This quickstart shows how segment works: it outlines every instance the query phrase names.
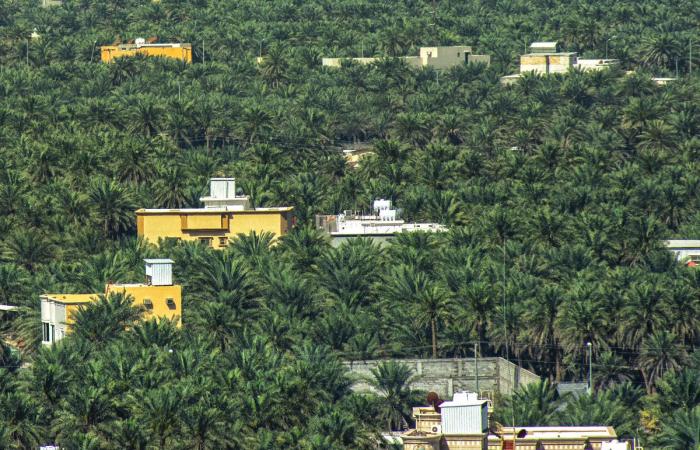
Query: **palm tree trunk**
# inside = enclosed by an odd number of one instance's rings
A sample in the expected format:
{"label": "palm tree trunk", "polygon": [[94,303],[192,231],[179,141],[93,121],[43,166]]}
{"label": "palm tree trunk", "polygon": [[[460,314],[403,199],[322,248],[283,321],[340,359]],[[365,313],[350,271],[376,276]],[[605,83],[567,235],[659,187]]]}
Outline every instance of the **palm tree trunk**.
{"label": "palm tree trunk", "polygon": [[432,358],[435,359],[437,358],[437,329],[436,321],[433,317],[433,319],[431,319],[431,323],[432,345]]}

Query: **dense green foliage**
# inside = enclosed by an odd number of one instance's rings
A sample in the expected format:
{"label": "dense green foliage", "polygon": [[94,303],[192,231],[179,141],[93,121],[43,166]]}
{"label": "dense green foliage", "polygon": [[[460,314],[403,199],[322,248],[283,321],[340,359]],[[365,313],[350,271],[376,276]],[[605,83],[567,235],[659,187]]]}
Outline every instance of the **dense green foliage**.
{"label": "dense green foliage", "polygon": [[[624,435],[643,435],[649,444],[685,449],[697,446],[700,423],[697,346],[700,341],[700,272],[679,264],[662,246],[663,238],[698,238],[700,213],[700,80],[689,75],[688,45],[699,20],[696,1],[526,1],[218,1],[103,2],[67,0],[61,8],[43,9],[27,2],[0,0],[0,304],[20,305],[20,312],[0,316],[3,339],[18,345],[22,355],[0,346],[0,447],[22,448],[54,441],[68,448],[355,448],[373,445],[376,427],[400,427],[417,398],[405,385],[411,375],[394,365],[375,373],[379,396],[352,395],[340,360],[396,356],[467,356],[476,342],[482,355],[507,356],[554,382],[584,378],[586,343],[592,341],[596,394],[575,399],[559,399],[547,383],[502,401],[502,423],[615,424]],[[274,246],[270,236],[244,235],[225,252],[169,243],[160,248],[135,240],[134,208],[195,206],[211,175],[235,175],[255,205],[294,205],[299,227]],[[178,330],[168,323],[136,322],[126,299],[109,298],[80,314],[75,333],[55,348],[39,350],[38,295],[43,292],[102,292],[105,282],[141,280],[142,257],[174,257],[177,280],[185,286],[184,327]],[[392,198],[410,220],[436,220],[452,227],[449,233],[403,235],[385,248],[359,239],[334,250],[311,226],[314,214],[366,208],[377,197]],[[586,56],[603,56],[606,46],[626,70],[523,78],[513,87],[501,87],[497,77],[516,71],[517,56],[531,41],[552,39]],[[492,56],[492,67],[462,66],[443,73],[411,69],[397,59],[337,70],[320,67],[320,56],[404,55],[430,44],[465,44]],[[195,64],[137,57],[101,65],[98,45],[151,35],[195,44]],[[354,170],[346,166],[337,145],[354,141],[372,141],[375,153]],[[683,78],[665,87],[654,86],[649,76],[671,74],[677,69]],[[524,411],[518,401],[533,401],[541,407]]]}

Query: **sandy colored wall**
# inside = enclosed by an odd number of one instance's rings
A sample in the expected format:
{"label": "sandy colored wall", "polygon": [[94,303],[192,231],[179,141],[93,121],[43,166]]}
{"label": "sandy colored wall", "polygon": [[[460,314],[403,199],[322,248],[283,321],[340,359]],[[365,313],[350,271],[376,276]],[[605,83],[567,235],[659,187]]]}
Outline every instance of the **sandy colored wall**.
{"label": "sandy colored wall", "polygon": [[[473,358],[460,358],[458,359],[396,359],[392,360],[408,365],[412,370],[414,375],[414,380],[411,385],[414,389],[437,392],[443,399],[451,398],[454,392],[465,390],[470,391],[476,391],[476,372]],[[518,367],[514,364],[502,358],[481,358],[478,360],[479,388],[480,392],[490,391],[494,393],[510,394],[517,385],[527,384],[540,380],[536,374]],[[380,362],[390,360],[370,360],[366,361],[353,361],[344,363],[355,382],[353,388],[357,391],[373,391],[365,379],[371,377],[371,370],[377,367]]]}

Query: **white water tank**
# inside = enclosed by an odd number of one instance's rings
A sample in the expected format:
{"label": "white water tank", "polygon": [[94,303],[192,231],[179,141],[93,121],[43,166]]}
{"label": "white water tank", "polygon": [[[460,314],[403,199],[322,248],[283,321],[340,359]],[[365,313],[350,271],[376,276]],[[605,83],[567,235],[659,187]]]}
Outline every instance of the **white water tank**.
{"label": "white water tank", "polygon": [[386,210],[391,209],[392,204],[391,200],[379,199],[378,199],[373,202],[373,209],[376,211]]}
{"label": "white water tank", "polygon": [[443,402],[440,406],[441,412],[441,421],[442,433],[445,435],[475,435],[482,434],[488,431],[488,408],[487,401],[478,399],[478,394],[470,392],[456,392],[453,397],[452,401]]}
{"label": "white water tank", "polygon": [[230,199],[236,197],[236,191],[235,178],[210,178],[210,197],[217,199]]}
{"label": "white water tank", "polygon": [[144,259],[147,279],[147,284],[154,286],[168,286],[173,284],[172,277],[172,272],[173,260],[169,259]]}
{"label": "white water tank", "polygon": [[393,209],[380,209],[379,212],[379,217],[381,221],[395,221],[397,216],[397,211]]}

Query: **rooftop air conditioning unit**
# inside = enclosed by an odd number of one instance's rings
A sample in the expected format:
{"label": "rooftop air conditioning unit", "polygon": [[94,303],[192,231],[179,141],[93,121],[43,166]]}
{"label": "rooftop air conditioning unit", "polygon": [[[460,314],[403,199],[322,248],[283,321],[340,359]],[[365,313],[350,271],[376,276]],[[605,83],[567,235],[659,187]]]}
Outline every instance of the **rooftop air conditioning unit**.
{"label": "rooftop air conditioning unit", "polygon": [[434,433],[438,434],[442,434],[442,425],[440,424],[436,424],[431,427],[431,432]]}

